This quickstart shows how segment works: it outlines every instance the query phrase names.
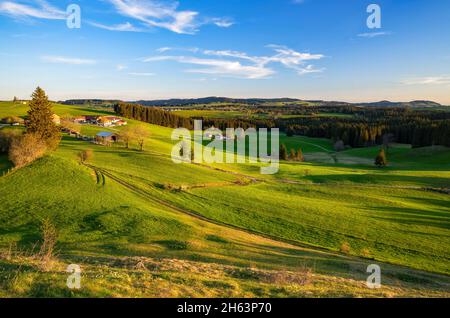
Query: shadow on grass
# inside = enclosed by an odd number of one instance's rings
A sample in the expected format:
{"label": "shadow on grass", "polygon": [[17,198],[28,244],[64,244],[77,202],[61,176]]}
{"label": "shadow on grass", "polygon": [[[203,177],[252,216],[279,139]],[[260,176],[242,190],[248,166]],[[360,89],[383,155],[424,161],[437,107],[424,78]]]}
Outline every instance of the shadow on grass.
{"label": "shadow on grass", "polygon": [[6,154],[0,154],[0,177],[3,176],[4,173],[8,172],[9,169],[13,168],[13,167],[12,163],[8,160],[8,155]]}
{"label": "shadow on grass", "polygon": [[407,208],[403,208],[388,206],[390,207],[367,207],[366,210],[371,210],[376,212],[374,215],[368,216],[375,219],[388,220],[390,222],[411,225],[418,225],[423,226],[436,227],[444,229],[450,229],[450,216],[448,210],[447,212],[443,209],[439,209],[442,211],[426,211],[414,209]]}
{"label": "shadow on grass", "polygon": [[[405,266],[387,264],[379,261],[355,257],[328,253],[312,252],[283,247],[279,247],[264,245],[255,245],[255,247],[279,253],[284,257],[292,257],[299,264],[313,268],[314,272],[329,275],[366,282],[368,275],[367,270],[367,266],[371,264],[378,264],[382,270],[382,285],[395,286],[403,285],[417,288],[419,284],[421,288],[427,288],[439,290],[447,290],[450,286],[450,277],[445,275],[438,274],[412,269]],[[266,262],[271,261],[267,258]]]}
{"label": "shadow on grass", "polygon": [[415,176],[395,175],[383,174],[338,174],[316,175],[305,176],[304,179],[317,183],[328,183],[349,182],[359,184],[389,185],[396,186],[404,186],[431,187],[450,187],[450,182],[448,178],[434,177],[429,177],[425,176],[423,177]]}

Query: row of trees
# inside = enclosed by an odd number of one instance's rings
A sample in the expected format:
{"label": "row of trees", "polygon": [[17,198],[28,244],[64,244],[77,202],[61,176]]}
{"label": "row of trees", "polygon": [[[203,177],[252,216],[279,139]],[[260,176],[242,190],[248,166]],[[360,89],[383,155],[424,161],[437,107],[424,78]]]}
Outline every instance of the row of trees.
{"label": "row of trees", "polygon": [[288,160],[293,161],[304,162],[305,160],[304,158],[302,149],[300,147],[296,152],[294,148],[292,148],[291,147],[290,152],[288,155],[288,151],[286,146],[284,145],[286,144],[281,144],[280,147],[280,151],[279,155],[280,159],[286,161]]}
{"label": "row of trees", "polygon": [[189,118],[185,118],[163,110],[159,108],[153,107],[148,107],[135,104],[125,103],[121,102],[114,105],[114,111],[120,116],[141,121],[157,125],[168,127],[176,128],[181,127],[185,127],[191,129],[193,128],[193,123]]}

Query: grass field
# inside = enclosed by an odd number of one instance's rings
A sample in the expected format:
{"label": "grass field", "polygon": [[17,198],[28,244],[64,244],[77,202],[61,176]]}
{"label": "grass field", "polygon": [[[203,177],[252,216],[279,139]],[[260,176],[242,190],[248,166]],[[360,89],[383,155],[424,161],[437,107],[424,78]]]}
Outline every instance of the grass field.
{"label": "grass field", "polygon": [[[442,147],[416,149],[396,144],[388,152],[389,167],[381,169],[373,167],[373,160],[379,148],[353,149],[334,154],[331,141],[304,137],[280,137],[288,148],[303,148],[306,163],[282,162],[278,175],[261,177],[258,164],[175,165],[169,156],[173,143],[170,139],[171,129],[129,121],[129,125],[144,125],[151,135],[146,141],[144,153],[119,146],[103,147],[64,136],[58,151],[28,166],[0,178],[2,203],[0,207],[0,270],[8,277],[0,283],[0,296],[147,297],[237,297],[355,297],[450,296],[449,258],[450,242],[450,196],[438,189],[450,187],[450,150]],[[39,224],[49,216],[59,230],[58,255],[51,270],[42,271],[33,255],[33,247],[40,239]],[[65,267],[72,263],[81,264],[83,271],[83,289],[76,291],[67,289]],[[366,266],[373,263],[381,264],[383,287],[375,290],[366,288]],[[60,115],[91,114],[99,111],[75,106],[55,105],[55,112]],[[0,117],[11,115],[23,116],[28,108],[8,103],[0,103]],[[93,149],[94,157],[84,166],[77,161],[77,153],[84,149]],[[3,154],[0,158],[0,170],[5,171],[11,166]],[[84,126],[84,134],[94,134],[100,127]]]}

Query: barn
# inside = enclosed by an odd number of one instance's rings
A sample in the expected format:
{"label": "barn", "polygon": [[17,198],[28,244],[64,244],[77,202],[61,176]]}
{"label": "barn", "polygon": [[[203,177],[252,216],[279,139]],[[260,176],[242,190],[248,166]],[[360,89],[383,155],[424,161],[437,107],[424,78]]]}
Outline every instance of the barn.
{"label": "barn", "polygon": [[117,141],[118,139],[117,135],[111,132],[100,132],[96,135],[95,139],[96,143],[103,145],[107,145],[108,146]]}

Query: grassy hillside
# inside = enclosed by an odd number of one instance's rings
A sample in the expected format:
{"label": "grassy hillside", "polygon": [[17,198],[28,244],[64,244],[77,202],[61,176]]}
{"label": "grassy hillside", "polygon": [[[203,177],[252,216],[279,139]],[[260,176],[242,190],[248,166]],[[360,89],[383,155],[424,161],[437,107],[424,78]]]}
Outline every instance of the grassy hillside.
{"label": "grassy hillside", "polygon": [[[281,137],[288,147],[302,147],[309,162],[301,163],[283,162],[277,175],[261,176],[257,164],[227,165],[175,165],[171,160],[171,129],[129,121],[130,125],[144,125],[151,135],[146,141],[144,153],[119,146],[103,147],[65,136],[56,152],[28,166],[0,178],[2,201],[0,208],[0,269],[8,278],[0,283],[0,296],[69,296],[166,297],[189,296],[293,297],[314,296],[449,296],[450,198],[448,194],[437,192],[438,188],[448,188],[450,151],[446,148],[416,149],[396,146],[387,153],[392,165],[384,169],[374,168],[372,162],[377,149],[350,150],[338,154],[335,164],[330,141],[303,137]],[[49,217],[59,230],[58,254],[53,267],[43,272],[33,252],[41,237],[40,222]],[[82,264],[84,279],[81,291],[71,291],[65,288],[65,267],[70,263]],[[365,286],[366,266],[372,263],[380,264],[383,272],[383,289],[373,291]],[[75,106],[55,105],[57,114],[88,114],[97,110]],[[1,115],[23,115],[27,109],[8,103],[0,103]],[[92,148],[95,156],[84,166],[77,161],[78,151]],[[5,156],[0,156],[0,169],[5,170],[11,167]],[[84,126],[87,134],[104,128]]]}

